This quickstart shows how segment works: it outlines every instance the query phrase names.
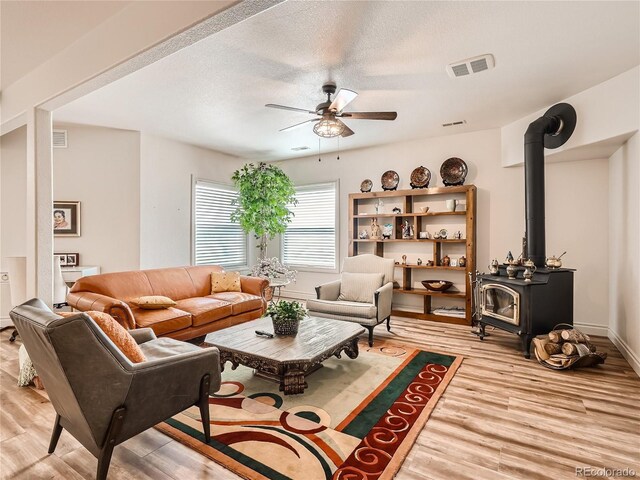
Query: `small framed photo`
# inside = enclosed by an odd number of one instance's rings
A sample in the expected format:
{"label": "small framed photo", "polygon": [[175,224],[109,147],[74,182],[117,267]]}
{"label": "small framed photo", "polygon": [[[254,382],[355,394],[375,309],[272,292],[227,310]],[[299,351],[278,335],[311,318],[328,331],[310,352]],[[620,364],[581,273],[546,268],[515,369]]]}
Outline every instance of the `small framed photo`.
{"label": "small framed photo", "polygon": [[453,259],[453,257],[450,261],[450,266],[453,267],[458,267],[458,259]]}
{"label": "small framed photo", "polygon": [[53,255],[58,257],[60,261],[60,265],[65,267],[74,266],[79,266],[79,253],[56,253]]}
{"label": "small framed photo", "polygon": [[80,201],[54,201],[53,210],[53,232],[55,236],[80,236],[80,224],[81,216]]}

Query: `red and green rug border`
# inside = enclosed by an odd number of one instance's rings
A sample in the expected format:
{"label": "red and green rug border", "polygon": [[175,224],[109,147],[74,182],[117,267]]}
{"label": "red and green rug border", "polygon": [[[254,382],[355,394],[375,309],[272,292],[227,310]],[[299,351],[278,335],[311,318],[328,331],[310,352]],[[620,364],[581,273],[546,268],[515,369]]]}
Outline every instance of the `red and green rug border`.
{"label": "red and green rug border", "polygon": [[[464,357],[422,350],[419,348],[406,346],[406,348],[414,350],[402,364],[397,367],[395,371],[368,396],[360,404],[335,430],[342,431],[381,393],[398,375],[408,365],[422,352],[454,359],[447,368],[447,372],[424,408],[393,455],[383,472],[378,476],[376,480],[392,480],[398,471],[428,420],[444,392],[462,363]],[[218,449],[204,443],[204,436],[201,432],[195,431],[191,435],[168,423],[164,422],[159,424],[155,428],[247,480],[273,480],[274,477],[268,477],[240,462],[224,452],[224,446]],[[395,345],[387,344],[383,347],[392,347]]]}

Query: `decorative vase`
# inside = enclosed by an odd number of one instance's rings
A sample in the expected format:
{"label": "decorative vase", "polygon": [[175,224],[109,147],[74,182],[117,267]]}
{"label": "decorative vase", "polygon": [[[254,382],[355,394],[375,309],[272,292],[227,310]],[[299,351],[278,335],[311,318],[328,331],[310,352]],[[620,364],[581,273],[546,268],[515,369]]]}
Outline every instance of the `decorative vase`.
{"label": "decorative vase", "polygon": [[510,264],[506,267],[506,271],[509,279],[516,279],[518,269],[515,265],[511,264]]}
{"label": "decorative vase", "polygon": [[276,335],[297,335],[300,321],[299,319],[290,319],[276,318],[278,319],[272,317],[273,328]]}

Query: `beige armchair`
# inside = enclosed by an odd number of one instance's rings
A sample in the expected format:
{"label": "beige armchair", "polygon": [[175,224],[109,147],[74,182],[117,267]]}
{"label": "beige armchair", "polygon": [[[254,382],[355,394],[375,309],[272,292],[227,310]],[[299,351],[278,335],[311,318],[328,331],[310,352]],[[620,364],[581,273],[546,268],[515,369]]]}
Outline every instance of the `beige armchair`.
{"label": "beige armchair", "polygon": [[317,299],[307,301],[307,307],[311,316],[330,318],[358,323],[368,329],[369,333],[368,341],[369,347],[373,345],[373,328],[386,320],[387,324],[387,330],[390,330],[390,322],[394,273],[394,260],[385,258],[370,254],[344,258],[342,273],[358,273],[373,274],[377,273],[383,275],[380,286],[372,292],[371,297],[358,301],[341,300],[340,295],[344,287],[342,279],[321,285],[316,288]]}

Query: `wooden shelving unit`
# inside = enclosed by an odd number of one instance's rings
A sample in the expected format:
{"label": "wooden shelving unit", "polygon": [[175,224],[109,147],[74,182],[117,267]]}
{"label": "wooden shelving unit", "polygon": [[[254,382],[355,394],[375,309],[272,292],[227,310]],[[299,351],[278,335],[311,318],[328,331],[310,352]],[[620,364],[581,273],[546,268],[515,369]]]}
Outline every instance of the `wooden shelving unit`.
{"label": "wooden shelving unit", "polygon": [[[434,265],[401,264],[401,253],[393,252],[396,267],[401,273],[401,280],[393,295],[418,295],[423,297],[422,312],[394,309],[392,315],[459,324],[471,324],[473,305],[471,282],[476,269],[476,187],[475,185],[349,194],[349,256],[372,251],[377,255],[385,257],[385,244],[395,245],[395,251],[403,245],[424,245],[424,263],[428,259],[433,261]],[[464,284],[464,290],[451,289],[446,292],[433,292],[421,287],[414,287],[413,274],[424,271],[446,271],[465,276],[456,284]],[[358,233],[368,227],[362,220],[370,221],[376,218],[381,227],[385,220],[393,225],[393,236],[389,239],[360,239]],[[428,239],[419,238],[419,231],[433,231],[438,229],[438,225],[432,222],[449,220],[458,227],[464,238]],[[464,300],[465,318],[434,314],[432,299]],[[443,256],[455,245],[463,245],[466,259],[465,267],[441,265]],[[379,200],[392,203],[401,209],[401,213],[375,213],[375,204]],[[444,208],[446,200],[456,199],[460,204],[464,204],[464,210],[448,211]],[[402,238],[402,224],[408,221],[413,233],[412,238]],[[421,212],[421,207],[429,207],[429,212]],[[454,233],[448,231],[448,237]]]}

